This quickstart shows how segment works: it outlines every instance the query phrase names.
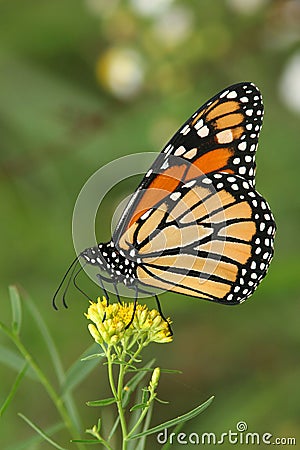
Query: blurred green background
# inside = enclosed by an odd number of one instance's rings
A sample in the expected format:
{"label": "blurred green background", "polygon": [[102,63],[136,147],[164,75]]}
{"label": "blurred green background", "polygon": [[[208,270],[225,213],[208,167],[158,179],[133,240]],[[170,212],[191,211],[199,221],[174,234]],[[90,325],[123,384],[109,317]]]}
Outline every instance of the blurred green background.
{"label": "blurred green background", "polygon": [[[227,0],[222,2],[170,0],[9,0],[0,0],[0,89],[1,321],[8,323],[11,316],[7,285],[16,284],[29,293],[49,327],[61,354],[66,369],[91,343],[83,314],[87,308],[87,300],[72,289],[69,294],[69,309],[56,312],[51,307],[52,295],[68,265],[74,258],[71,229],[72,213],[77,196],[85,181],[100,167],[118,157],[139,152],[158,151],[190,114],[211,96],[228,85],[241,81],[254,81],[263,93],[266,113],[257,156],[257,188],[269,201],[278,225],[274,258],[267,277],[251,299],[239,307],[229,308],[174,294],[165,294],[160,298],[165,314],[172,316],[174,333],[174,343],[150,348],[147,357],[157,357],[157,364],[163,367],[182,370],[182,375],[163,375],[160,388],[160,397],[171,402],[169,406],[157,404],[154,424],[196,407],[211,395],[217,396],[209,409],[184,427],[184,432],[226,432],[242,420],[247,422],[249,431],[270,432],[275,437],[296,437],[300,441],[299,349],[300,339],[299,251],[300,77],[300,3],[296,0]],[[0,420],[1,449],[21,449],[23,441],[33,435],[33,431],[16,414],[22,412],[44,429],[57,421],[56,414],[41,386],[25,377],[13,402]],[[77,406],[82,418],[82,432],[97,421],[98,411],[85,405],[85,401],[105,396],[106,382],[104,368],[96,369],[74,392]],[[135,177],[110,193],[104,204],[105,209],[97,220],[99,241],[109,239],[111,218],[116,206],[123,197],[133,191],[139,180]],[[22,338],[53,381],[54,373],[37,329],[25,307]],[[0,401],[2,405],[17,373],[6,364],[4,348],[14,349],[6,338],[1,334]],[[82,276],[80,283],[84,290],[96,298],[99,292],[87,277]],[[30,449],[49,449],[50,444],[31,444]],[[67,435],[61,433],[57,438],[68,448]],[[153,438],[151,448],[161,448]],[[221,445],[223,449],[233,448],[228,443]],[[175,442],[170,448],[183,448]]]}

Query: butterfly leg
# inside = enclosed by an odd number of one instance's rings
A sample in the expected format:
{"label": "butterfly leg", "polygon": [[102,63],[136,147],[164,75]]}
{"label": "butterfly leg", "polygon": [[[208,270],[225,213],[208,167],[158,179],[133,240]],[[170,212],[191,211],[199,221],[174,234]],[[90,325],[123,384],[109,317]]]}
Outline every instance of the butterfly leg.
{"label": "butterfly leg", "polygon": [[133,322],[136,310],[138,297],[138,287],[136,286],[134,286],[135,290],[135,296],[133,310],[132,316],[129,322],[126,326],[125,329],[128,329],[132,323]]}
{"label": "butterfly leg", "polygon": [[118,288],[116,283],[114,283],[114,287],[117,299],[119,304],[122,304],[119,293]]}
{"label": "butterfly leg", "polygon": [[156,302],[159,313],[163,320],[167,323],[169,331],[171,336],[173,335],[173,332],[169,322],[164,315],[161,307],[159,299],[157,294],[155,294],[152,292],[147,291],[143,289],[140,289],[140,292],[144,293],[149,294],[149,296],[155,297]]}
{"label": "butterfly leg", "polygon": [[158,294],[154,294],[155,299],[157,304],[157,306],[159,313],[163,320],[167,323],[170,335],[171,335],[172,337],[173,333],[171,326],[169,322],[164,315],[162,311],[162,310],[159,299],[157,295]]}
{"label": "butterfly leg", "polygon": [[[104,294],[106,301],[107,307],[109,303],[109,296],[107,291],[103,283],[103,280],[100,274],[98,274],[96,275],[99,281],[100,286],[102,290],[104,293]],[[106,317],[106,312],[105,312],[103,317],[102,322],[104,322]]]}

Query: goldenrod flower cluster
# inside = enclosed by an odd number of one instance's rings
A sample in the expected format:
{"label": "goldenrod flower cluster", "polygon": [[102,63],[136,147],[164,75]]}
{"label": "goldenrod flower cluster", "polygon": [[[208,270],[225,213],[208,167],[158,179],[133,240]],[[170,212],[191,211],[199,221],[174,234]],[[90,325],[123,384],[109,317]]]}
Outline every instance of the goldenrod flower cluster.
{"label": "goldenrod flower cluster", "polygon": [[144,346],[151,342],[163,343],[172,342],[172,337],[169,327],[170,321],[166,322],[161,316],[157,310],[149,310],[146,305],[137,304],[133,320],[129,327],[128,327],[133,315],[134,304],[119,303],[107,304],[107,300],[98,298],[98,302],[90,304],[86,317],[94,323],[88,325],[88,328],[95,341],[101,345],[106,344],[109,346],[116,345],[120,343],[123,345],[133,338],[135,342],[142,342]]}

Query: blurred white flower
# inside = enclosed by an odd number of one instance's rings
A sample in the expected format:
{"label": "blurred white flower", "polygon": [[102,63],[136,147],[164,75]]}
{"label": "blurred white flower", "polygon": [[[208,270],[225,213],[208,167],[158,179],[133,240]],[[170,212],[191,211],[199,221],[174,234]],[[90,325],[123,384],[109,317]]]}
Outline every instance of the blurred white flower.
{"label": "blurred white flower", "polygon": [[91,13],[102,17],[104,13],[104,15],[108,15],[113,12],[118,5],[119,1],[120,0],[85,0],[87,7]]}
{"label": "blurred white flower", "polygon": [[300,52],[296,52],[288,61],[279,82],[279,93],[282,100],[288,108],[300,114]]}
{"label": "blurred white flower", "polygon": [[170,46],[173,46],[184,40],[189,34],[191,30],[192,26],[193,18],[190,10],[184,7],[178,6],[170,8],[158,17],[154,26],[154,30],[156,34],[163,43]]}
{"label": "blurred white flower", "polygon": [[170,5],[173,1],[174,0],[130,0],[130,2],[134,11],[143,16],[156,16],[164,12]]}
{"label": "blurred white flower", "polygon": [[263,6],[270,1],[268,0],[227,0],[228,3],[231,8],[237,12],[244,14],[251,14],[256,12],[259,8]]}
{"label": "blurred white flower", "polygon": [[265,36],[265,44],[267,48],[276,49],[285,49],[290,47],[298,42],[300,38],[300,0],[285,0],[285,2],[280,2],[274,7],[266,25]]}
{"label": "blurred white flower", "polygon": [[136,95],[140,90],[143,84],[145,72],[142,59],[139,53],[133,49],[123,48],[112,48],[102,54],[97,63],[96,71],[98,80],[110,91],[118,98],[126,100]]}

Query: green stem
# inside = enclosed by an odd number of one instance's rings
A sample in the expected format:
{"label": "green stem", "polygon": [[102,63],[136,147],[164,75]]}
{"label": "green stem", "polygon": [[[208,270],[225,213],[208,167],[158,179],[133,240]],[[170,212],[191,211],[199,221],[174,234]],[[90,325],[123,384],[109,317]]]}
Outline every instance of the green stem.
{"label": "green stem", "polygon": [[126,365],[126,368],[133,363],[141,351],[144,347],[145,345],[143,343],[139,343],[139,345],[136,351],[129,360]]}
{"label": "green stem", "polygon": [[152,403],[156,396],[156,394],[154,393],[152,393],[147,403],[147,405],[143,410],[135,425],[133,426],[131,430],[128,434],[128,437],[130,437],[143,421],[147,414]]}
{"label": "green stem", "polygon": [[112,448],[106,440],[102,438],[100,434],[92,429],[90,430],[86,430],[86,432],[97,438],[102,445],[108,450],[113,450]]}
{"label": "green stem", "polygon": [[118,385],[118,408],[121,426],[123,439],[122,448],[122,450],[126,450],[127,448],[127,436],[128,434],[126,421],[125,416],[125,409],[123,408],[122,401],[123,389],[124,381],[124,377],[126,369],[126,365],[121,365],[119,370]]}
{"label": "green stem", "polygon": [[126,367],[125,365],[120,365],[118,380],[118,388],[116,388],[113,375],[113,370],[112,365],[113,367],[110,350],[109,348],[107,351],[108,370],[108,374],[110,386],[117,405],[121,425],[122,433],[122,450],[127,450],[127,426],[125,416],[125,411],[123,408],[122,402],[123,384]]}
{"label": "green stem", "polygon": [[[62,419],[68,429],[70,433],[73,438],[79,438],[77,431],[69,417],[68,413],[64,406],[62,399],[58,395],[44,373],[35,361],[31,355],[25,347],[20,340],[18,335],[12,331],[2,323],[0,321],[0,329],[11,339],[18,349],[24,358],[30,365],[37,375],[41,383],[44,387],[49,396],[54,404]],[[77,446],[82,449],[85,448],[81,445]]]}

